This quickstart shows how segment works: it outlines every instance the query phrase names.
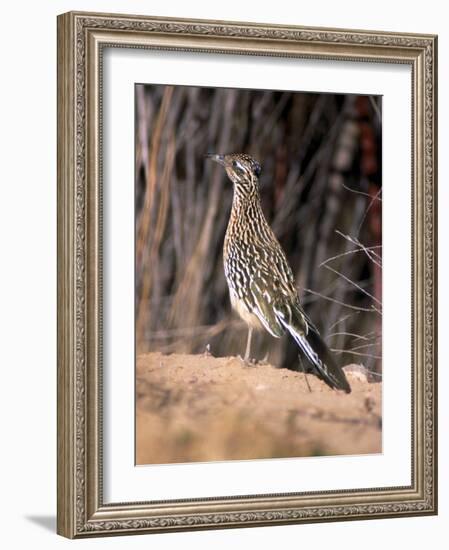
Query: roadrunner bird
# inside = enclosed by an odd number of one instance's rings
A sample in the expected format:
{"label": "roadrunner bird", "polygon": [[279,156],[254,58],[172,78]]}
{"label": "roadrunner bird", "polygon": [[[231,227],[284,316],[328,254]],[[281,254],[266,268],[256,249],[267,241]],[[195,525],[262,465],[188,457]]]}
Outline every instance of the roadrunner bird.
{"label": "roadrunner bird", "polygon": [[224,242],[223,258],[225,275],[228,285],[232,306],[249,327],[247,345],[244,359],[249,360],[252,333],[254,328],[264,328],[273,336],[278,338],[289,332],[310,364],[310,370],[332,388],[350,392],[350,387],[343,371],[335,362],[329,349],[322,339],[317,329],[307,317],[300,304],[292,271],[289,265],[284,252],[264,216],[261,206],[259,191],[260,164],[247,154],[210,154],[206,157],[223,166],[234,187],[232,208]]}

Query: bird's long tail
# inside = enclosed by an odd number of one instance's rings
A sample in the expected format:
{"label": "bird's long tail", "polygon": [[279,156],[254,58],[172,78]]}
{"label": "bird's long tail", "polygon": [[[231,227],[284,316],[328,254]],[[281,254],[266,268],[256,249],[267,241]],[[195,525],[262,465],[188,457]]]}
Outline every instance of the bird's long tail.
{"label": "bird's long tail", "polygon": [[336,363],[328,347],[314,327],[310,326],[307,334],[299,330],[291,323],[286,323],[281,318],[281,322],[294,339],[312,366],[314,373],[332,388],[345,391],[347,393],[351,392],[350,386],[342,369]]}

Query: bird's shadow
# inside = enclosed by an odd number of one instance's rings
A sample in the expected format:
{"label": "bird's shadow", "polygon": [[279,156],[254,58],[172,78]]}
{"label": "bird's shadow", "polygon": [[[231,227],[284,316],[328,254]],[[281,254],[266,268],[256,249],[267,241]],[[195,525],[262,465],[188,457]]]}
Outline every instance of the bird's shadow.
{"label": "bird's shadow", "polygon": [[29,521],[39,526],[48,531],[55,533],[56,531],[56,516],[52,515],[29,515],[24,517]]}

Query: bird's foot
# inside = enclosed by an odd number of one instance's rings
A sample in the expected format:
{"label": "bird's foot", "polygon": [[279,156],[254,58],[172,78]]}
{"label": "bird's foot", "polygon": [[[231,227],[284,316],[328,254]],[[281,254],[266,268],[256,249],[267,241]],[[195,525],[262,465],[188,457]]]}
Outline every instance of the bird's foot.
{"label": "bird's foot", "polygon": [[262,365],[267,365],[268,363],[269,353],[265,353],[267,354],[260,360],[256,361],[257,364]]}
{"label": "bird's foot", "polygon": [[257,361],[253,358],[245,357],[247,356],[243,357],[241,355],[237,355],[238,359],[246,366],[248,367],[252,367],[256,365]]}
{"label": "bird's foot", "polygon": [[207,344],[203,353],[204,356],[210,356],[212,355],[211,352],[210,344]]}

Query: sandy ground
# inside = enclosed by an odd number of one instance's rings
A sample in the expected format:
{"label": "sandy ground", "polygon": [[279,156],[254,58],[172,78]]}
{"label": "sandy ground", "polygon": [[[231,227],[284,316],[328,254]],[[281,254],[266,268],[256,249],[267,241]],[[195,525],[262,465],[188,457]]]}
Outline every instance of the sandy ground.
{"label": "sandy ground", "polygon": [[364,372],[352,365],[344,368],[353,391],[349,395],[331,390],[314,376],[308,374],[309,388],[304,374],[261,364],[247,366],[236,357],[216,358],[209,355],[191,355],[150,353],[138,355],[136,379],[136,464],[150,464],[201,461],[377,453],[381,452],[381,384],[368,382]]}

